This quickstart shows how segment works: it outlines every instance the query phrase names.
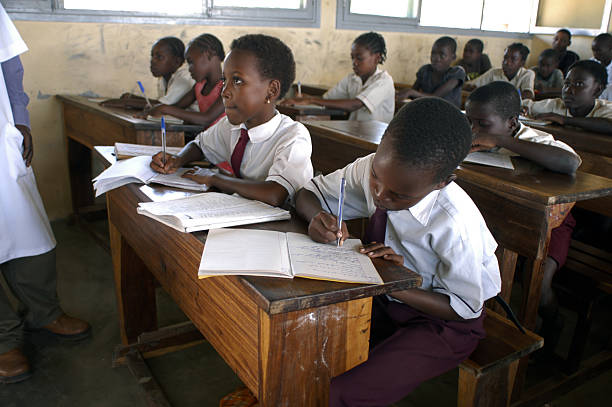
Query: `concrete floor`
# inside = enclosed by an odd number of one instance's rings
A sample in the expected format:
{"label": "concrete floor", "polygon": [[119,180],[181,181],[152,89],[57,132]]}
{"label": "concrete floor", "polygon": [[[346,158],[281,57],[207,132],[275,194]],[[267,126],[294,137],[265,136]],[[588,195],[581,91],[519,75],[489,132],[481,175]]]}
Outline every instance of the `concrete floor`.
{"label": "concrete floor", "polygon": [[[79,344],[65,344],[40,333],[29,334],[25,350],[33,367],[34,375],[30,380],[18,384],[0,385],[0,407],[88,406],[141,407],[147,406],[139,386],[126,367],[111,368],[111,358],[114,347],[119,343],[117,311],[110,255],[97,245],[90,235],[77,226],[69,225],[63,220],[52,224],[58,241],[57,255],[59,280],[58,289],[63,308],[68,313],[88,320],[93,326],[93,338]],[[240,385],[240,381],[209,344],[205,343],[185,350],[155,358],[147,361],[171,403],[177,407],[216,407],[220,398]],[[441,406],[456,406],[457,371],[453,370],[421,386],[410,396],[395,405],[398,407]],[[606,405],[608,388],[612,382],[612,370],[546,404],[557,407]],[[161,291],[158,295],[160,325],[176,323],[186,319],[169,298]],[[544,367],[537,375],[546,376],[552,372]],[[103,231],[106,226],[104,221],[97,226]]]}

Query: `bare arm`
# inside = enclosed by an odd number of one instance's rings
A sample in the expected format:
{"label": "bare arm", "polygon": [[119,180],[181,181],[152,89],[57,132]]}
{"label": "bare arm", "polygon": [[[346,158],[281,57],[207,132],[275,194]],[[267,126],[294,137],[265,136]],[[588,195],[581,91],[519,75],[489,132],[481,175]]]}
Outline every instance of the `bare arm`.
{"label": "bare arm", "polygon": [[450,299],[447,295],[440,293],[427,291],[415,288],[391,293],[391,296],[416,309],[423,312],[438,318],[446,320],[463,321],[464,319],[457,314],[450,305]]}
{"label": "bare arm", "polygon": [[507,136],[506,137],[494,136],[486,134],[478,134],[474,140],[471,151],[476,151],[496,147],[502,147],[514,152],[525,158],[535,162],[550,170],[573,175],[580,164],[580,158],[576,155],[559,147],[522,140]]}
{"label": "bare arm", "polygon": [[416,98],[428,96],[432,96],[443,97],[452,91],[459,83],[459,79],[451,79],[438,88],[432,93],[428,93],[418,90],[414,88],[410,89],[406,89],[399,93],[399,95],[403,95],[403,98],[409,97]]}
{"label": "bare arm", "polygon": [[540,119],[550,120],[559,124],[576,126],[588,131],[607,134],[612,134],[612,120],[605,118],[595,118],[573,117],[569,117],[551,113],[546,113],[535,116]]}
{"label": "bare arm", "polygon": [[316,97],[308,96],[310,97],[295,98],[287,99],[281,103],[284,105],[294,105],[315,104],[323,106],[330,108],[340,109],[345,111],[350,112],[354,111],[364,106],[363,102],[359,99],[324,99]]}
{"label": "bare arm", "polygon": [[200,174],[197,168],[184,173],[183,177],[192,179],[197,182],[216,188],[226,193],[237,193],[246,198],[258,200],[273,206],[280,206],[286,201],[288,194],[287,190],[281,185],[273,181],[256,181],[237,178],[220,174],[208,175]]}

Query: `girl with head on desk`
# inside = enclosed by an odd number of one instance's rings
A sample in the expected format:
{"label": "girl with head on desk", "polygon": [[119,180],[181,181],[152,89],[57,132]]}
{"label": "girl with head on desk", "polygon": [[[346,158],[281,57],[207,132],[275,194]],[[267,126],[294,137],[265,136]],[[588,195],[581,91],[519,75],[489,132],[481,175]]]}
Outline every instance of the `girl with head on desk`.
{"label": "girl with head on desk", "polygon": [[[190,74],[195,81],[191,92],[187,92],[179,101],[172,105],[163,103],[143,112],[142,116],[152,115],[150,116],[170,115],[189,123],[201,125],[207,128],[218,122],[225,114],[221,94],[222,85],[221,62],[225,56],[223,46],[219,39],[211,34],[202,34],[190,42],[186,51],[185,56]],[[196,101],[198,105],[199,111],[192,111],[188,109]]]}
{"label": "girl with head on desk", "polygon": [[377,120],[389,123],[393,117],[395,106],[395,91],[392,77],[385,71],[378,68],[378,64],[383,64],[386,58],[386,47],[384,39],[380,34],[372,32],[362,34],[356,38],[351,47],[351,56],[353,71],[320,98],[316,97],[300,97],[288,99],[282,102],[285,105],[314,104],[350,112],[349,120]]}
{"label": "girl with head on desk", "polygon": [[216,125],[199,134],[194,141],[188,144],[175,156],[170,156],[163,162],[161,152],[154,156],[151,165],[154,170],[164,173],[172,173],[185,164],[204,157],[214,164],[229,162],[234,176],[219,174],[209,175],[198,169],[187,172],[184,176],[227,193],[237,193],[247,198],[259,200],[274,206],[280,206],[290,199],[298,189],[312,178],[313,170],[310,158],[312,150],[310,135],[303,125],[280,113],[275,108],[275,102],[285,94],[295,78],[295,63],[291,50],[277,38],[264,35],[246,35],[232,41],[231,50],[224,62],[222,96],[226,114]]}
{"label": "girl with head on desk", "polygon": [[[195,82],[192,78],[187,68],[184,64],[185,59],[184,55],[185,47],[183,43],[179,38],[173,37],[163,37],[155,42],[151,50],[150,70],[154,77],[158,78],[158,99],[149,101],[153,103],[173,104],[178,102],[183,96],[191,90]],[[111,99],[100,103],[104,106],[111,107],[117,107],[131,109],[144,109],[146,106],[146,101],[144,97],[130,93],[125,93],[118,99]]]}
{"label": "girl with head on desk", "polygon": [[540,101],[523,100],[523,104],[528,115],[539,119],[548,120],[563,126],[567,125],[579,127],[585,130],[612,135],[612,102],[598,98],[607,85],[607,73],[605,67],[596,61],[582,60],[571,66],[563,84],[562,93],[562,98],[548,99]]}

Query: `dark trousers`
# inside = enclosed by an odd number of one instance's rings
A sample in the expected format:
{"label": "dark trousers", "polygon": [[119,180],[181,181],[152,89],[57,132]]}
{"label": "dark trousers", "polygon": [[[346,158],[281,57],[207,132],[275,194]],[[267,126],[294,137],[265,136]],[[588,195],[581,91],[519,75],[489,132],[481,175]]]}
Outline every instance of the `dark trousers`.
{"label": "dark trousers", "polygon": [[23,312],[17,313],[11,305],[5,292],[0,287],[0,354],[22,345],[24,327],[33,328],[39,328],[52,322],[60,316],[62,312],[60,307],[56,289],[56,254],[54,249],[46,253],[39,255],[19,258],[0,264],[0,269],[12,293],[20,302],[23,307]]}
{"label": "dark trousers", "polygon": [[371,341],[374,345],[366,362],[332,379],[330,389],[330,407],[363,407],[386,406],[400,400],[414,390],[418,385],[455,367],[471,354],[485,334],[483,326],[484,312],[479,318],[463,321],[446,321],[432,317],[404,304],[375,299],[373,306]]}

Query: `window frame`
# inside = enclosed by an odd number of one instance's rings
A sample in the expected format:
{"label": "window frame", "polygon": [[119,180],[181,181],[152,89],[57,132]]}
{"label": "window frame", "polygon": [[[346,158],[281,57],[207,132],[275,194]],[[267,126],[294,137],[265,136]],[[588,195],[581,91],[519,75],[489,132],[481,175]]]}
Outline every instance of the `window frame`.
{"label": "window frame", "polygon": [[1,0],[6,10],[12,18],[19,20],[44,21],[122,23],[145,24],[178,24],[201,25],[252,26],[291,27],[316,28],[320,27],[321,0],[306,0],[306,7],[301,10],[263,8],[247,7],[214,7],[214,0],[202,0],[202,14],[198,16],[167,15],[151,13],[93,10],[69,10],[63,9],[63,0]]}
{"label": "window frame", "polygon": [[572,35],[589,36],[595,37],[601,33],[607,33],[612,17],[612,0],[605,0],[601,25],[599,29],[558,27],[538,26],[536,25],[537,21],[539,5],[540,0],[534,0],[531,15],[530,33],[535,34],[549,34],[553,35],[561,28],[568,28]]}

